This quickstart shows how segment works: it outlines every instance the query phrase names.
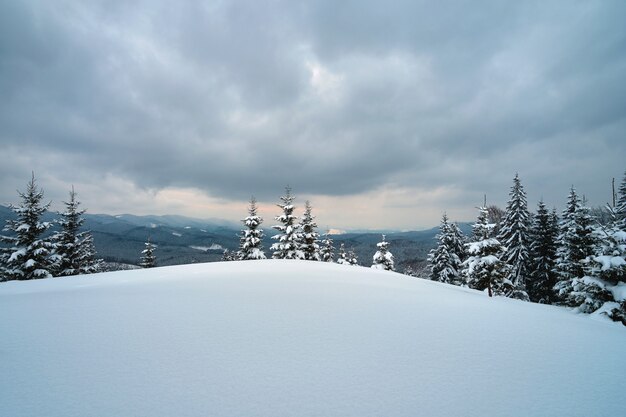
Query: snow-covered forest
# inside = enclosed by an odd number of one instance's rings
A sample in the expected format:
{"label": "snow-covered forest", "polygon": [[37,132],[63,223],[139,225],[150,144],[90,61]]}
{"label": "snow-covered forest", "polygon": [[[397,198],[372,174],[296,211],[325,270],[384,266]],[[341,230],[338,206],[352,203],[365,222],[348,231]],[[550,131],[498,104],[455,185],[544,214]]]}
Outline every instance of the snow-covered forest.
{"label": "snow-covered forest", "polygon": [[443,215],[437,240],[437,247],[430,252],[429,260],[432,280],[487,291],[489,296],[498,295],[527,301],[571,307],[583,313],[599,313],[626,324],[626,174],[612,200],[601,212],[604,216],[594,216],[584,199],[579,197],[574,187],[570,190],[565,208],[559,216],[555,208],[550,212],[542,201],[538,202],[536,212],[531,214],[520,177],[516,174],[510,192],[510,197],[503,216],[498,216],[485,205],[478,208],[478,217],[471,236],[463,237],[456,225]]}
{"label": "snow-covered forest", "polygon": [[[484,204],[478,208],[478,215],[471,236],[464,236],[459,227],[444,212],[434,248],[428,256],[429,274],[421,278],[484,291],[490,296],[502,296],[532,302],[570,307],[580,312],[603,314],[626,325],[626,174],[607,207],[593,211],[572,187],[561,215],[554,209],[550,210],[539,200],[535,214],[530,211],[522,181],[516,173],[505,210]],[[5,224],[0,255],[1,281],[24,280],[93,273],[101,270],[102,262],[97,256],[90,231],[82,230],[84,209],[80,209],[77,194],[72,187],[63,212],[57,212],[57,232],[45,234],[54,224],[41,221],[41,216],[49,207],[33,176],[24,193],[19,191],[20,203],[11,207],[17,218]],[[355,266],[364,264],[376,269],[395,271],[393,249],[383,234],[372,258],[361,263],[353,250],[347,250],[343,243],[336,249],[330,234],[319,234],[311,202],[305,201],[302,217],[296,215],[295,197],[288,186],[277,205],[279,212],[274,219],[277,224],[271,227],[279,232],[271,237],[270,255],[265,255],[263,219],[258,213],[257,200],[251,197],[247,217],[243,218],[238,251],[224,250],[223,261],[277,259],[319,261]],[[138,256],[140,267],[149,268],[157,266],[158,248],[147,235],[145,247]],[[417,275],[409,265],[402,273],[412,276]]]}

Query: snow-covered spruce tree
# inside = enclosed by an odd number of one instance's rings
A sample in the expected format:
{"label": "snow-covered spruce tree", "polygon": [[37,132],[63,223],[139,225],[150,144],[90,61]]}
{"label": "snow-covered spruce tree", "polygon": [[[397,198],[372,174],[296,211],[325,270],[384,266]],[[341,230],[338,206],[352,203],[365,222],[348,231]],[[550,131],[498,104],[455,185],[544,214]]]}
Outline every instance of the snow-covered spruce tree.
{"label": "snow-covered spruce tree", "polygon": [[477,221],[473,227],[473,241],[466,243],[468,257],[463,263],[463,274],[468,286],[471,288],[483,291],[486,289],[490,297],[494,295],[504,295],[508,293],[512,290],[512,286],[506,277],[508,273],[508,265],[501,260],[506,250],[495,237],[490,237],[495,225],[488,222],[487,207],[479,207],[479,215]]}
{"label": "snow-covered spruce tree", "polygon": [[466,253],[469,256],[467,249],[468,247],[467,243],[474,242],[487,239],[495,236],[494,232],[496,224],[489,221],[489,215],[485,206],[476,208],[480,211],[476,222],[472,226],[472,234],[468,241],[465,245]]}
{"label": "snow-covered spruce tree", "polygon": [[417,275],[416,273],[411,266],[412,265],[408,265],[404,270],[403,274],[412,277],[416,277]]}
{"label": "snow-covered spruce tree", "polygon": [[54,251],[52,257],[54,261],[55,275],[64,276],[95,273],[99,271],[103,262],[97,259],[92,234],[88,231],[80,231],[84,221],[83,215],[86,209],[79,209],[80,202],[76,198],[76,193],[73,186],[69,194],[70,198],[68,202],[63,202],[66,208],[65,212],[57,212],[60,218],[57,222],[61,229],[59,232],[55,233],[52,239],[54,244]]}
{"label": "snow-covered spruce tree", "polygon": [[465,242],[466,244],[466,238],[462,231],[456,223],[448,223],[451,230],[452,241],[451,246],[453,251],[460,258],[461,262],[465,260],[467,256],[466,251]]}
{"label": "snow-covered spruce tree", "polygon": [[280,197],[282,203],[278,204],[282,211],[280,215],[274,218],[281,223],[272,227],[280,232],[271,238],[278,240],[270,248],[273,252],[272,257],[275,259],[304,259],[304,254],[300,247],[300,225],[295,222],[299,219],[292,214],[295,208],[293,204],[294,197],[291,194],[291,188],[287,186],[285,196]]}
{"label": "snow-covered spruce tree", "polygon": [[341,243],[339,248],[338,251],[337,263],[339,264],[343,264],[348,265],[350,264],[345,248],[344,243]]}
{"label": "snow-covered spruce tree", "polygon": [[385,239],[386,237],[383,233],[381,242],[377,243],[377,251],[373,257],[373,263],[371,268],[391,271],[395,271],[394,262],[394,258],[392,254],[389,250],[389,243]]}
{"label": "snow-covered spruce tree", "polygon": [[531,242],[529,251],[530,261],[530,266],[529,277],[526,284],[529,297],[531,301],[546,304],[552,304],[555,300],[553,288],[557,281],[556,266],[557,236],[558,238],[558,218],[555,208],[550,214],[542,200],[538,204],[537,212],[533,219],[530,231],[530,238]]}
{"label": "snow-covered spruce tree", "polygon": [[451,231],[451,241],[450,246],[459,259],[460,262],[457,270],[458,272],[456,279],[452,279],[449,284],[460,286],[467,286],[464,275],[462,273],[462,264],[467,258],[467,250],[465,244],[467,239],[459,227],[456,223],[448,223]]}
{"label": "snow-covered spruce tree", "polygon": [[321,259],[324,262],[334,262],[334,251],[335,249],[333,245],[333,241],[330,237],[330,233],[326,233],[321,243],[322,243],[320,251]]}
{"label": "snow-covered spruce tree", "polygon": [[597,278],[599,282],[598,285],[609,291],[614,299],[610,301],[610,308],[605,310],[607,315],[615,321],[619,321],[626,325],[626,295],[622,289],[626,287],[626,225],[616,216],[616,210],[612,207],[607,205],[607,208],[612,218],[610,225],[597,225],[596,232],[598,245],[597,246],[596,255],[592,258],[590,275]]}
{"label": "snow-covered spruce tree", "polygon": [[444,212],[439,229],[439,232],[435,237],[437,244],[434,248],[430,250],[427,257],[428,267],[430,270],[429,279],[434,281],[443,282],[439,280],[446,278],[441,276],[442,271],[444,270],[449,262],[449,253],[447,245],[443,244],[445,237],[449,230],[449,225],[447,216]]}
{"label": "snow-covered spruce tree", "polygon": [[618,199],[615,207],[613,211],[614,212],[615,220],[618,224],[618,225],[622,230],[626,230],[626,171],[625,173],[618,191]]}
{"label": "snow-covered spruce tree", "polygon": [[558,240],[557,261],[557,268],[559,275],[559,281],[563,281],[581,277],[585,275],[585,260],[594,253],[593,220],[589,214],[589,209],[583,206],[578,197],[574,188],[572,187],[569,194],[566,208],[563,212],[560,227],[560,231]]}
{"label": "snow-covered spruce tree", "polygon": [[598,243],[598,255],[594,257],[594,261],[598,263],[596,271],[593,275],[615,284],[620,281],[624,281],[625,275],[624,276],[626,266],[623,259],[626,251],[625,245],[626,243],[626,228],[622,226],[615,216],[614,220],[610,226],[606,227],[603,226],[596,229],[596,239]]}
{"label": "snow-covered spruce tree", "polygon": [[461,261],[458,255],[455,251],[456,241],[457,237],[449,222],[446,214],[444,212],[440,226],[440,233],[436,236],[437,242],[437,247],[431,250],[428,257],[430,272],[430,279],[435,281],[447,283],[458,283],[461,266]]}
{"label": "snow-covered spruce tree", "polygon": [[351,248],[346,255],[347,263],[352,266],[358,266],[359,264],[358,257],[354,250],[354,248]]}
{"label": "snow-covered spruce tree", "polygon": [[559,247],[557,251],[557,261],[558,281],[554,288],[559,303],[571,307],[575,307],[581,312],[590,313],[598,309],[606,302],[611,300],[611,295],[602,282],[593,276],[593,270],[592,259],[597,251],[597,241],[593,226],[594,221],[589,212],[589,208],[581,203],[572,187],[568,200],[567,206],[563,213],[559,238]]}
{"label": "snow-covered spruce tree", "polygon": [[17,191],[22,201],[18,206],[12,206],[8,207],[15,213],[17,220],[8,220],[3,230],[11,234],[0,236],[0,240],[8,246],[1,249],[0,262],[0,280],[26,280],[52,277],[52,263],[50,257],[53,245],[49,240],[42,237],[43,233],[51,227],[51,223],[41,221],[43,215],[49,207],[51,203],[41,204],[45,193],[36,186],[34,173],[24,193]]}
{"label": "snow-covered spruce tree", "polygon": [[146,243],[145,241],[145,247],[142,251],[142,256],[141,256],[139,265],[143,268],[152,268],[157,266],[156,255],[155,257],[154,251],[156,247],[155,245],[151,243],[149,237]]}
{"label": "snow-covered spruce tree", "polygon": [[299,241],[300,243],[300,248],[304,255],[304,260],[309,260],[320,261],[321,259],[319,241],[319,233],[316,231],[317,225],[314,220],[315,216],[312,215],[312,208],[308,199],[305,203],[305,210],[300,223],[301,232]]}
{"label": "snow-covered spruce tree", "polygon": [[248,211],[248,215],[245,219],[241,220],[246,228],[241,231],[238,259],[243,260],[253,260],[266,259],[262,246],[263,230],[258,227],[263,223],[263,219],[257,214],[256,198],[251,197]]}
{"label": "snow-covered spruce tree", "polygon": [[506,248],[503,259],[510,267],[507,278],[513,285],[513,291],[506,296],[529,301],[529,297],[526,291],[526,281],[528,277],[530,266],[529,248],[530,242],[529,232],[530,220],[530,214],[528,210],[526,195],[517,173],[513,180],[513,185],[509,194],[510,198],[507,204],[505,212],[505,217],[502,222],[499,233],[497,238]]}
{"label": "snow-covered spruce tree", "polygon": [[226,262],[240,260],[241,255],[239,252],[231,251],[228,249],[224,249],[221,259],[222,262]]}

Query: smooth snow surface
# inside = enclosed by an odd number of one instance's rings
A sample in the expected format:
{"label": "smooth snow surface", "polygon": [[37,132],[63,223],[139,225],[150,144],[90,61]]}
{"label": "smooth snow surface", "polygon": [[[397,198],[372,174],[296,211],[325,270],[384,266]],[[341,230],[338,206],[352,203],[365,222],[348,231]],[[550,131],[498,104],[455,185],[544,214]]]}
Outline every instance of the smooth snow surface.
{"label": "smooth snow surface", "polygon": [[264,260],[179,266],[32,281],[0,283],[0,416],[86,417],[159,416],[343,416],[498,416],[622,416],[626,378],[626,330],[621,325],[557,308],[502,298],[490,299],[482,293],[384,271],[307,261]]}

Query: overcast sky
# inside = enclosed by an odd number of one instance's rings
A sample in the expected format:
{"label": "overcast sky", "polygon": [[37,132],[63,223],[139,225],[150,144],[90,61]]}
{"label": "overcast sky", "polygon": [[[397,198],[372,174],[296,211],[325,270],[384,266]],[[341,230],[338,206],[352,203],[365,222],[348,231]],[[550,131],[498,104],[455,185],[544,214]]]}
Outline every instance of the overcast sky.
{"label": "overcast sky", "polygon": [[293,1],[56,1],[0,1],[0,203],[17,202],[16,188],[23,190],[33,170],[48,199],[64,200],[72,184],[90,213],[176,214],[237,220],[243,217],[251,193],[260,201],[267,228],[277,213],[275,205],[286,184],[292,185],[299,206],[311,199],[321,227],[418,229],[436,225],[444,210],[455,220],[473,220],[485,192],[490,203],[504,206],[514,174],[518,171],[533,209],[541,197],[549,205],[561,208],[572,183],[595,206],[609,201],[611,177],[622,178],[626,165],[626,4],[623,0],[545,1]]}

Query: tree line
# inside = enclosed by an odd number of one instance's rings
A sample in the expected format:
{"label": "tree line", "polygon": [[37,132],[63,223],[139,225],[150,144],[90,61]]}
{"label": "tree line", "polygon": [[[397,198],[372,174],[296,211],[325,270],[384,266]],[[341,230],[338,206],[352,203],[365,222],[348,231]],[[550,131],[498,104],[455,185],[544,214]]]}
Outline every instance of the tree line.
{"label": "tree line", "polygon": [[[51,202],[43,203],[44,192],[36,186],[34,172],[25,192],[18,191],[21,201],[17,206],[8,206],[16,214],[16,219],[9,219],[2,230],[10,235],[0,235],[0,241],[5,244],[0,250],[0,281],[15,280],[25,280],[94,273],[100,271],[103,260],[97,259],[92,234],[88,231],[80,231],[84,221],[82,216],[86,210],[79,208],[80,204],[73,187],[69,193],[69,201],[63,203],[66,210],[56,213],[59,217],[53,222],[42,221],[43,214],[49,209]],[[45,234],[56,224],[60,229],[50,235]]]}
{"label": "tree line", "polygon": [[528,301],[572,307],[583,313],[599,312],[626,325],[626,173],[618,191],[614,193],[612,205],[608,202],[604,210],[596,210],[596,215],[577,194],[574,186],[570,189],[566,206],[559,218],[556,209],[549,210],[541,200],[534,214],[529,211],[525,192],[518,174],[514,178],[509,200],[502,217],[497,210],[490,212],[486,204],[478,208],[479,214],[472,231],[472,236],[465,237],[456,225],[443,214],[436,246],[429,254],[430,280],[463,286],[488,292],[489,296],[498,295]]}
{"label": "tree line", "polygon": [[[18,191],[21,203],[9,206],[16,216],[16,220],[8,220],[3,230],[10,234],[0,235],[0,241],[4,243],[0,250],[0,281],[17,280],[26,280],[93,273],[103,271],[104,262],[98,258],[90,231],[82,231],[85,209],[80,209],[77,194],[72,186],[69,202],[63,202],[66,211],[56,213],[60,217],[52,222],[42,221],[43,214],[49,209],[51,202],[43,203],[44,193],[36,184],[34,173],[24,192]],[[343,243],[339,247],[336,261],[333,241],[328,233],[322,239],[318,233],[310,202],[306,200],[304,212],[301,219],[294,214],[294,197],[291,193],[291,189],[287,186],[285,195],[280,198],[281,213],[274,218],[279,224],[272,227],[280,232],[271,238],[277,241],[270,246],[273,259],[293,259],[332,262],[349,265],[359,265],[358,257],[353,250],[346,250]],[[225,250],[223,260],[243,260],[266,259],[263,244],[264,233],[260,226],[264,220],[258,215],[256,200],[252,197],[248,210],[248,215],[243,221],[245,228],[241,231],[239,249],[234,253]],[[394,271],[394,260],[384,236],[372,260],[372,267]],[[139,266],[145,268],[157,267],[156,245],[148,238],[140,255]],[[48,230],[56,224],[60,231],[50,234]]]}
{"label": "tree line", "polygon": [[[295,215],[294,197],[289,186],[285,190],[285,195],[280,197],[280,201],[277,205],[281,211],[274,219],[279,223],[271,227],[279,232],[271,238],[276,241],[270,246],[271,255],[272,259],[287,259],[332,262],[348,265],[359,265],[359,260],[353,250],[346,250],[343,242],[338,249],[336,261],[335,256],[336,249],[330,234],[326,233],[322,238],[317,230],[317,226],[310,201],[305,201],[304,212],[301,218]],[[264,234],[260,226],[264,221],[258,214],[257,201],[252,196],[248,209],[248,216],[242,220],[245,227],[241,232],[239,248],[235,253],[225,250],[222,260],[226,261],[239,260],[255,260],[266,259],[263,243]],[[394,258],[388,248],[389,244],[383,234],[382,241],[377,244],[377,250],[372,259],[372,268],[395,271]]]}

